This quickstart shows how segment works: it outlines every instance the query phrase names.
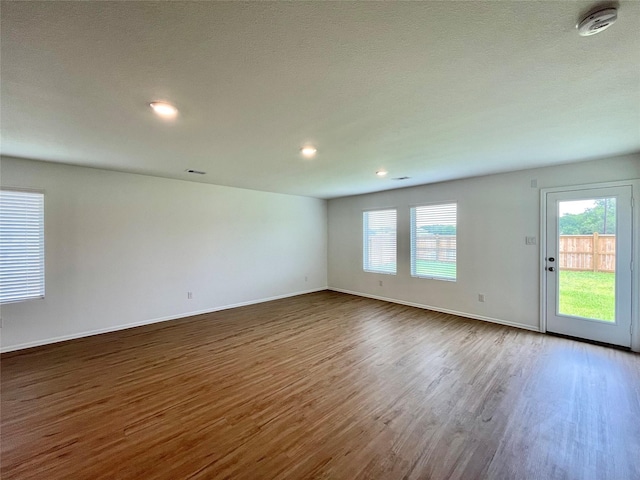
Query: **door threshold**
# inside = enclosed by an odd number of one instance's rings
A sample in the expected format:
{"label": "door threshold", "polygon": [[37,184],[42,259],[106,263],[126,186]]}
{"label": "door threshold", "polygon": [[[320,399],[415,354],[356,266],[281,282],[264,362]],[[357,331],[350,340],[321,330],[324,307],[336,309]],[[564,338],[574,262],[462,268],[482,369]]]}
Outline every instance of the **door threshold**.
{"label": "door threshold", "polygon": [[630,352],[632,351],[630,347],[627,347],[608,343],[577,337],[572,336],[558,333],[547,331],[546,334],[553,336],[562,338],[591,344],[620,350]]}

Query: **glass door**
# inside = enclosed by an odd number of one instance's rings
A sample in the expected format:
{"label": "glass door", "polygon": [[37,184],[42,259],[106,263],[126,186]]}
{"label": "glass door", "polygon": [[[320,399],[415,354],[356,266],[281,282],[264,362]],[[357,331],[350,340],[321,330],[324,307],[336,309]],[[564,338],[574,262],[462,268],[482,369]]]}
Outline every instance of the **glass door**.
{"label": "glass door", "polygon": [[628,347],[631,341],[631,277],[632,237],[631,187],[626,186],[547,193],[547,233],[544,264],[546,279],[547,331]]}

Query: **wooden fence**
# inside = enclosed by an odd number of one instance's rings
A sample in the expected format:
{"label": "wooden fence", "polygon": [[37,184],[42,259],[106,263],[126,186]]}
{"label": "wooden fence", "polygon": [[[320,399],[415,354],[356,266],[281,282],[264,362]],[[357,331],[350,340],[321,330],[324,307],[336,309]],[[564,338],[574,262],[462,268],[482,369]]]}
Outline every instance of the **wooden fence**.
{"label": "wooden fence", "polygon": [[423,260],[437,262],[441,262],[456,263],[456,235],[442,235],[418,234],[416,238],[415,252],[417,260]]}
{"label": "wooden fence", "polygon": [[561,235],[559,238],[559,255],[558,264],[560,269],[569,270],[601,272],[615,272],[616,256],[615,248],[616,246],[616,239],[614,234],[605,234],[601,235],[595,233],[592,235]]}
{"label": "wooden fence", "polygon": [[[560,235],[559,240],[559,252],[558,265],[560,269],[567,270],[604,272],[615,272],[616,256],[616,239],[614,234],[599,235],[595,233],[591,235]],[[456,262],[456,236],[419,234],[416,239],[416,259],[437,262]],[[382,234],[371,237],[370,265],[384,265],[395,261],[395,251],[388,250],[384,245],[393,245],[395,241],[395,234]]]}
{"label": "wooden fence", "polygon": [[[441,235],[425,234],[419,233],[416,239],[416,259],[435,262],[439,262],[456,263],[456,235]],[[394,245],[396,240],[394,233],[381,233],[369,237],[369,249],[367,253],[369,265],[373,267],[377,267],[386,265],[395,262],[396,251],[386,247],[389,245]]]}
{"label": "wooden fence", "polygon": [[394,246],[396,243],[396,233],[378,233],[369,237],[369,244],[368,249],[365,253],[369,267],[378,268],[387,266],[396,262],[396,249]]}

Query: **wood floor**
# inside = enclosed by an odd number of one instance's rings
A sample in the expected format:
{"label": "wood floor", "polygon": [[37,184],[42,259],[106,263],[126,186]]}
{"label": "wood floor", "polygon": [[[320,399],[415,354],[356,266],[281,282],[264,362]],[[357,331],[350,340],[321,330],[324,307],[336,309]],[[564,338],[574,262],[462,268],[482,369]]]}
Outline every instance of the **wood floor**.
{"label": "wood floor", "polygon": [[1,467],[2,479],[399,479],[525,479],[628,480],[640,478],[640,355],[463,318],[331,292],[323,292],[62,343],[2,356]]}

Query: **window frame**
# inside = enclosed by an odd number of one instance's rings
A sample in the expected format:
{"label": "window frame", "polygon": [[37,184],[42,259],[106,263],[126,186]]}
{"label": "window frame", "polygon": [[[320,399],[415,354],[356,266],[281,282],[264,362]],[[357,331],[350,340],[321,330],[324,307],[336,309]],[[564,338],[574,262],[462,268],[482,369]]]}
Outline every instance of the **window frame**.
{"label": "window frame", "polygon": [[[391,275],[397,275],[398,265],[398,207],[381,207],[379,208],[375,208],[362,210],[361,224],[362,232],[361,238],[362,254],[362,268],[363,272],[368,273]],[[395,228],[394,232],[395,236],[395,244],[394,261],[395,267],[393,271],[382,270],[378,270],[370,268],[369,259],[369,254],[367,230],[365,227],[366,215],[375,212],[384,212],[386,211],[393,211],[395,214]]]}
{"label": "window frame", "polygon": [[[452,282],[458,282],[458,263],[457,259],[458,255],[458,210],[459,202],[456,200],[450,200],[446,201],[439,201],[409,205],[410,254],[410,276],[414,278]],[[454,264],[456,269],[455,277],[450,277],[428,274],[418,274],[416,262],[416,245],[415,243],[417,238],[415,216],[415,210],[422,207],[446,206],[447,205],[455,205],[455,225],[456,229],[455,260]]]}
{"label": "window frame", "polygon": [[[40,286],[36,294],[27,294],[26,292],[21,296],[16,297],[9,300],[4,300],[0,295],[0,305],[5,305],[32,300],[44,299],[46,292],[46,252],[45,248],[46,242],[45,224],[46,210],[46,200],[45,202],[46,193],[44,190],[19,187],[5,186],[0,186],[0,192],[14,192],[37,195],[41,196],[40,204],[39,219],[37,222],[38,230],[38,243],[39,257],[41,270],[38,276],[38,282]],[[29,276],[25,272],[25,277]]]}

